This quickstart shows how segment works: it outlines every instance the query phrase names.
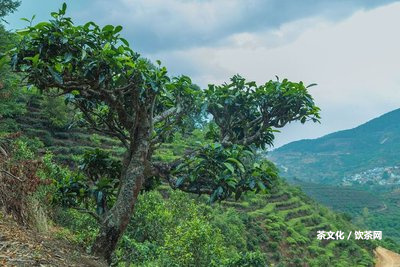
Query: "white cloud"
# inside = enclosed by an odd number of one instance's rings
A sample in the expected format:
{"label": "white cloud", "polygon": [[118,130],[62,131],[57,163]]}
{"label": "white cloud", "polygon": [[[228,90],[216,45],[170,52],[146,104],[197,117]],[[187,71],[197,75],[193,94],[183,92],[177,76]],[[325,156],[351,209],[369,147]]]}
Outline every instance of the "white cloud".
{"label": "white cloud", "polygon": [[[202,85],[226,81],[232,74],[239,73],[248,78],[260,82],[270,79],[276,75],[294,80],[301,80],[307,83],[318,83],[319,87],[313,87],[312,92],[318,105],[322,108],[323,124],[305,126],[291,125],[278,136],[277,145],[301,138],[313,138],[337,130],[352,127],[400,106],[400,77],[398,73],[400,69],[400,37],[397,33],[397,25],[400,25],[400,2],[368,11],[359,11],[349,18],[339,23],[328,23],[321,19],[311,19],[294,22],[282,26],[278,33],[269,31],[253,33],[240,33],[229,36],[221,47],[200,47],[151,55],[167,62],[181,61],[182,65],[167,64],[176,73],[187,73],[184,66],[190,66],[195,81]],[[275,35],[282,39],[290,43],[274,45],[270,40]]]}

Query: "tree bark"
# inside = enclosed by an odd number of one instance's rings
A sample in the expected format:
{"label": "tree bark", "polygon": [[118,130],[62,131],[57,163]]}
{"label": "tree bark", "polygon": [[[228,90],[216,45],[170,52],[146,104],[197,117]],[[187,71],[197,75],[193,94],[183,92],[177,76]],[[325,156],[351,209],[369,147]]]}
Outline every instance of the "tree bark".
{"label": "tree bark", "polygon": [[110,263],[112,254],[114,251],[120,238],[123,234],[130,221],[138,196],[145,178],[145,174],[144,174],[149,146],[149,123],[143,122],[139,128],[135,135],[136,137],[134,142],[131,147],[131,151],[129,151],[129,163],[126,168],[122,173],[120,190],[119,191],[116,202],[112,208],[106,213],[102,220],[99,233],[92,247],[92,252],[96,255],[102,257]]}

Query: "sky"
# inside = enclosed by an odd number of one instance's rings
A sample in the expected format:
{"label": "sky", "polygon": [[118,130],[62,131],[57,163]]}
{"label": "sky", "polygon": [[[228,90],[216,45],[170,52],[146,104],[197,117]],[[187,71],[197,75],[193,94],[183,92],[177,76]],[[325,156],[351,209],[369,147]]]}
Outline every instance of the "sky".
{"label": "sky", "polygon": [[[335,131],[354,127],[373,118],[400,107],[400,36],[397,29],[400,24],[400,1],[383,0],[196,0],[69,0],[67,14],[78,24],[93,21],[101,25],[111,24],[124,26],[123,34],[134,50],[153,60],[160,59],[173,75],[189,75],[195,83],[204,88],[209,84],[221,84],[237,73],[249,80],[263,83],[277,76],[294,81],[302,81],[306,84],[317,83],[310,91],[321,110],[321,124],[307,124],[293,123],[285,127],[276,136],[275,147],[300,139],[316,138]],[[22,28],[27,24],[19,18],[36,16],[34,22],[48,20],[50,12],[58,10],[64,1],[52,0],[23,0],[19,10],[6,18],[10,30]]]}

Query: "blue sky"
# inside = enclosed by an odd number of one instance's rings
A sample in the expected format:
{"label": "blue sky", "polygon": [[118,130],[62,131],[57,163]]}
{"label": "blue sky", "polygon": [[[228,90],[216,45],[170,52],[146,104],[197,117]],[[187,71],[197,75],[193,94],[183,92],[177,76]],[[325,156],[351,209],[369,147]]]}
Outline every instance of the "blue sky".
{"label": "blue sky", "polygon": [[[305,125],[292,124],[277,135],[276,146],[302,138],[314,138],[333,131],[353,127],[385,112],[400,107],[400,77],[397,72],[400,68],[400,57],[398,51],[400,44],[396,26],[400,24],[400,5],[399,1],[345,0],[214,0],[87,0],[83,1],[69,0],[67,13],[77,24],[92,20],[100,24],[119,24],[125,27],[123,33],[135,50],[152,59],[161,59],[173,75],[185,74],[191,76],[196,83],[203,87],[210,83],[222,83],[237,73],[257,82],[264,82],[276,76],[320,84],[311,91],[322,110],[323,121],[320,125]],[[35,22],[47,20],[50,12],[58,9],[64,1],[52,0],[22,0],[22,4],[18,11],[6,18],[10,29],[22,28],[26,24],[19,18],[36,16]]]}

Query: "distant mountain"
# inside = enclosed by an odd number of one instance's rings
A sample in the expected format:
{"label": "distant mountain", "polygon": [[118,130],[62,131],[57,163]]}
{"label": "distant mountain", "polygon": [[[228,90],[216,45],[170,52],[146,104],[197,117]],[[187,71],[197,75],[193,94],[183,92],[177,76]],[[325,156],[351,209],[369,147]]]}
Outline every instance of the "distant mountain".
{"label": "distant mountain", "polygon": [[283,176],[290,180],[298,179],[303,181],[326,184],[339,184],[346,185],[353,184],[370,185],[374,184],[381,185],[400,185],[400,109],[396,109],[357,127],[352,129],[332,133],[317,139],[309,140],[302,140],[290,143],[275,150],[269,153],[268,157],[273,161],[281,168]]}

